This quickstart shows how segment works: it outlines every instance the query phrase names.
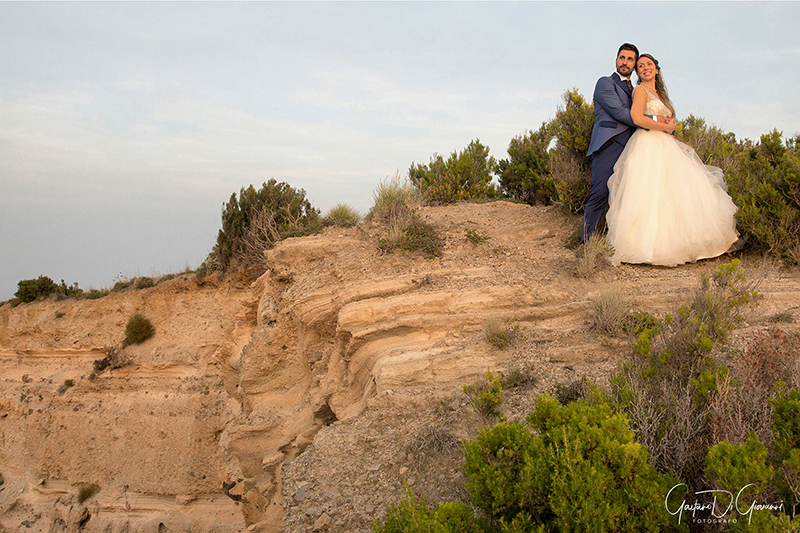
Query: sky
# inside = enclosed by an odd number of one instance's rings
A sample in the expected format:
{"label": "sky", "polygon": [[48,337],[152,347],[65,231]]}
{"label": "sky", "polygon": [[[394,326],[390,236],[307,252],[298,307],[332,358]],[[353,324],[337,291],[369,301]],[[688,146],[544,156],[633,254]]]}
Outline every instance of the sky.
{"label": "sky", "polygon": [[260,185],[272,178],[302,190],[322,213],[343,202],[365,215],[372,203],[375,186],[397,174],[405,175],[411,163],[428,163],[434,154],[448,155],[479,139],[497,160],[507,158],[508,142],[554,117],[565,91],[575,87],[589,100],[598,77],[613,73],[616,50],[629,41],[658,59],[679,119],[692,114],[738,137],[756,139],[775,128],[790,138],[800,133],[800,2],[86,2],[0,2],[0,301],[13,297],[18,281],[42,276],[87,288],[109,288],[120,279],[197,269],[215,244],[223,204],[243,187]]}

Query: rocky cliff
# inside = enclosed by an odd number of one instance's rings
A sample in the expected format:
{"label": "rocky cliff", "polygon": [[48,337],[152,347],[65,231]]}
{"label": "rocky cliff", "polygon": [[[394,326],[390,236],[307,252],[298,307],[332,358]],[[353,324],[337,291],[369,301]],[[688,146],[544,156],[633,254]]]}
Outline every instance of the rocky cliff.
{"label": "rocky cliff", "polygon": [[[602,384],[629,340],[597,336],[590,329],[587,301],[608,286],[621,285],[635,308],[658,314],[673,309],[716,262],[708,261],[672,269],[643,266],[606,267],[588,280],[575,277],[575,255],[562,245],[576,222],[557,209],[498,202],[422,209],[421,214],[445,239],[442,257],[431,259],[403,253],[380,255],[377,245],[383,228],[366,224],[353,228],[328,228],[318,236],[285,240],[269,253],[269,269],[254,282],[182,275],[151,288],[113,293],[99,300],[48,300],[0,310],[0,531],[331,531],[342,532],[371,531],[371,521],[384,517],[384,505],[402,497],[404,484],[432,501],[466,497],[458,440],[473,435],[482,424],[460,390],[490,370],[522,369],[534,379],[510,391],[504,408],[509,416],[525,415],[534,395],[585,375]],[[740,343],[779,311],[797,312],[800,300],[800,274],[768,265],[758,257],[744,257],[744,267],[766,297],[733,340]],[[95,373],[93,363],[123,339],[127,319],[137,311],[152,320],[157,334],[145,343],[124,348],[124,366]],[[484,325],[492,319],[519,325],[523,338],[501,350],[484,340]],[[465,238],[467,229],[489,238],[475,245]]]}

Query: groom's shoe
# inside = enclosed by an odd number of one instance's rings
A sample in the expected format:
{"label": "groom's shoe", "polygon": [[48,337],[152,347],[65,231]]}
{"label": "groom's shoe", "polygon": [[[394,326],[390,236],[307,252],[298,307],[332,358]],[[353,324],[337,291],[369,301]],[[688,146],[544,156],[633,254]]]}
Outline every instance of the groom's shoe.
{"label": "groom's shoe", "polygon": [[731,247],[724,253],[733,253],[738,251],[742,249],[745,245],[749,239],[749,234],[741,235],[738,240],[731,245]]}

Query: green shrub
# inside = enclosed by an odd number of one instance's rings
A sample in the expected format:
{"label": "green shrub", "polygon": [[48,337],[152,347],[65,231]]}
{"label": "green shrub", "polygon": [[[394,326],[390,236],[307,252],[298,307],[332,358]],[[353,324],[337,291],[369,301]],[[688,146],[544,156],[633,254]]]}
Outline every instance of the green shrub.
{"label": "green shrub", "polygon": [[535,368],[532,363],[527,363],[521,367],[515,366],[511,366],[503,373],[501,373],[503,389],[508,389],[537,383],[537,377],[535,373]]}
{"label": "green shrub", "polygon": [[516,521],[515,531],[523,531],[522,523],[529,528],[541,523],[543,531],[656,531],[681,529],[664,510],[664,497],[676,481],[670,476],[656,472],[649,466],[646,449],[635,441],[623,415],[614,414],[607,402],[593,405],[580,401],[563,406],[547,395],[537,397],[535,409],[527,418],[527,423],[504,423],[482,430],[476,440],[465,442],[466,455],[465,472],[469,478],[467,486],[475,505],[491,517],[508,526]]}
{"label": "green shrub", "polygon": [[40,276],[36,279],[22,280],[18,282],[18,289],[14,295],[23,303],[29,303],[39,299],[45,298],[51,294],[61,294],[59,286],[48,277],[44,276]]}
{"label": "green shrub", "polygon": [[377,522],[373,523],[373,530],[377,533],[490,533],[488,521],[480,517],[476,517],[472,510],[466,505],[460,502],[452,502],[440,504],[436,509],[431,510],[423,498],[418,499],[409,488],[404,486],[406,497],[401,500],[399,504],[389,506],[387,510],[387,516],[384,526],[380,526]]}
{"label": "green shrub", "polygon": [[134,279],[131,279],[124,277],[115,282],[115,283],[110,292],[120,292],[130,287],[134,284]]}
{"label": "green shrub", "polygon": [[772,430],[774,437],[773,446],[774,460],[780,471],[780,475],[776,476],[776,483],[780,491],[781,496],[786,503],[786,507],[794,516],[800,509],[800,390],[793,388],[779,387],[775,398],[770,401],[773,408],[772,423]]}
{"label": "green shrub", "polygon": [[726,176],[738,168],[738,154],[747,149],[748,143],[737,141],[734,133],[726,133],[716,127],[709,127],[704,119],[690,115],[677,123],[674,134],[676,139],[692,147],[700,158],[705,164],[721,168]]}
{"label": "green shrub", "polygon": [[62,278],[59,287],[59,292],[65,296],[73,298],[78,298],[82,296],[84,291],[80,289],[77,282],[75,282],[71,285],[67,285]]}
{"label": "green shrub", "polygon": [[156,284],[152,278],[148,277],[136,277],[135,280],[135,288],[138,290],[146,288],[154,287]]}
{"label": "green shrub", "polygon": [[206,261],[207,267],[212,271],[227,271],[233,268],[248,270],[265,268],[264,252],[282,239],[312,234],[320,229],[319,211],[307,200],[303,189],[296,189],[283,182],[271,179],[256,190],[252,185],[241,189],[238,196],[234,193],[224,207],[222,214],[222,228],[217,235],[217,242]]}
{"label": "green shrub", "polygon": [[483,145],[476,138],[460,153],[453,152],[446,162],[441,155],[435,154],[428,165],[419,165],[412,163],[408,171],[409,179],[422,194],[430,205],[442,205],[451,204],[461,200],[478,201],[499,198],[499,192],[491,182],[497,166],[496,160],[489,155],[489,148]]}
{"label": "green shrub", "polygon": [[612,390],[619,409],[626,414],[639,441],[649,449],[654,467],[661,471],[671,471],[686,481],[694,489],[702,483],[703,463],[712,440],[712,422],[709,404],[720,381],[727,379],[727,369],[716,362],[710,355],[715,344],[723,344],[733,327],[742,320],[741,309],[759,296],[740,270],[738,260],[720,266],[710,275],[702,275],[699,288],[691,300],[680,307],[675,315],[667,315],[664,321],[651,328],[647,327],[639,335],[631,353],[622,359],[620,371],[611,378]]}
{"label": "green shrub", "polygon": [[496,419],[503,417],[500,407],[504,402],[503,387],[503,378],[502,373],[494,374],[488,368],[485,376],[474,383],[463,386],[463,390],[473,407],[487,425]]}
{"label": "green shrub", "polygon": [[324,223],[330,225],[346,227],[354,226],[359,224],[361,220],[361,217],[356,210],[344,203],[339,203],[332,207],[323,218]]}
{"label": "green shrub", "polygon": [[550,169],[558,196],[558,200],[573,214],[582,214],[588,197],[591,180],[591,163],[586,155],[591,137],[592,128],[594,124],[594,107],[585,100],[575,87],[563,95],[564,105],[557,110],[556,115],[550,126],[557,142],[550,152]]}
{"label": "green shrub", "polygon": [[95,289],[90,289],[84,294],[84,298],[91,300],[96,300],[104,296],[108,295],[108,291],[102,291]]}
{"label": "green shrub", "polygon": [[772,133],[761,135],[760,143],[739,153],[736,168],[726,176],[732,198],[739,207],[736,217],[740,231],[750,236],[748,245],[781,257],[792,263],[800,263],[800,153],[795,139],[783,142],[781,133],[773,129]]}
{"label": "green shrub", "polygon": [[139,344],[149,339],[155,334],[155,330],[150,320],[138,313],[132,315],[127,323],[125,333],[126,333],[125,340],[126,344]]}
{"label": "green shrub", "polygon": [[774,469],[766,464],[767,458],[767,449],[758,439],[754,432],[750,432],[745,442],[736,446],[724,440],[710,448],[706,460],[705,474],[709,477],[715,490],[720,490],[715,495],[719,501],[718,505],[721,510],[731,506],[731,514],[728,518],[738,518],[729,525],[728,531],[751,531],[755,528],[769,527],[773,519],[772,514],[754,511],[742,518],[745,512],[750,508],[749,503],[757,499],[760,502],[766,502],[768,485],[773,476]]}
{"label": "green shrub", "polygon": [[635,312],[628,313],[622,320],[620,325],[623,331],[632,335],[637,336],[645,330],[648,329],[654,329],[658,327],[659,323],[658,319],[649,313],[641,311],[633,311]]}
{"label": "green shrub", "polygon": [[553,136],[552,129],[549,124],[545,123],[536,132],[530,131],[525,134],[512,138],[507,151],[510,158],[498,161],[497,174],[501,190],[507,197],[533,205],[541,204],[548,205],[558,197],[552,177],[550,173],[548,148]]}
{"label": "green shrub", "polygon": [[99,373],[103,371],[110,366],[111,362],[110,358],[107,356],[100,359],[93,360],[93,370],[95,373]]}

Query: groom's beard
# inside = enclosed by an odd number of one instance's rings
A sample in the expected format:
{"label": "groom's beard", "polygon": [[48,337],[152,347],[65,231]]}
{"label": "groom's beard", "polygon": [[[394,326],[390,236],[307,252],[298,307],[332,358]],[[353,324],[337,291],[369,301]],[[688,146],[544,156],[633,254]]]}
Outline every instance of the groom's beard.
{"label": "groom's beard", "polygon": [[628,77],[632,75],[633,69],[627,69],[629,68],[622,66],[624,67],[620,67],[617,69],[617,73],[621,76]]}

